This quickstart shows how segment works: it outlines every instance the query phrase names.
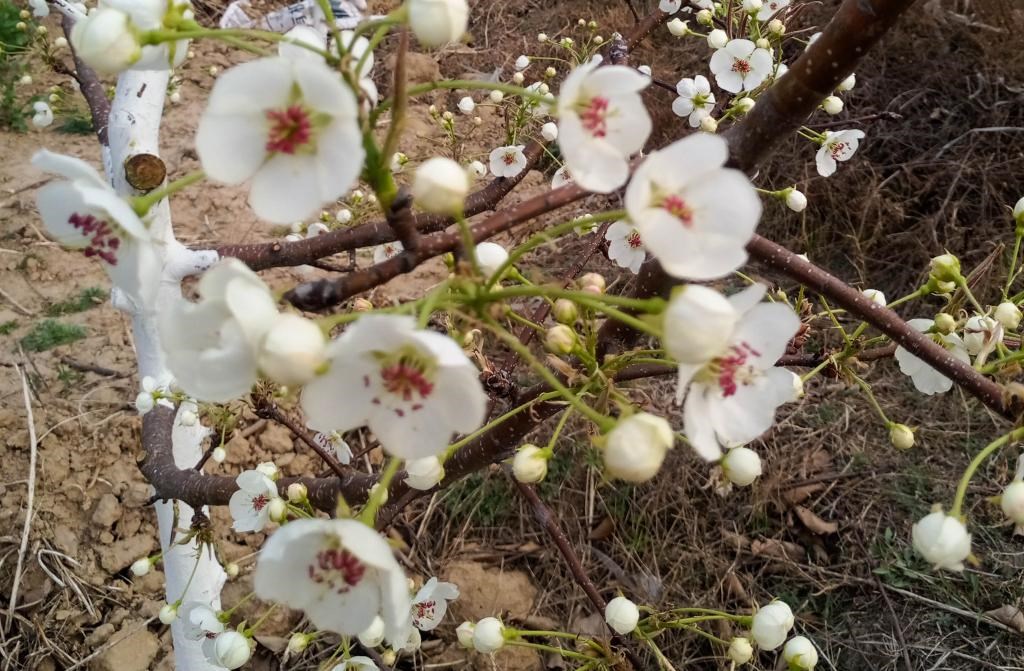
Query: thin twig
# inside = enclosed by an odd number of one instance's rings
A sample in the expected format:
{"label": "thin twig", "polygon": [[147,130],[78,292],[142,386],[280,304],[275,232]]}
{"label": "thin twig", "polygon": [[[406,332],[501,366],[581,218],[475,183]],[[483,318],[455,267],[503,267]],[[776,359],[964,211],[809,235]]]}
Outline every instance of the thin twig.
{"label": "thin twig", "polygon": [[333,456],[327,453],[308,433],[292,420],[272,401],[262,399],[257,401],[255,408],[257,415],[263,418],[275,421],[283,425],[316,453],[331,469],[340,478],[348,477],[349,473],[343,465]]}
{"label": "thin twig", "polygon": [[9,609],[5,629],[10,629],[12,615],[16,609],[21,575],[23,568],[24,559],[28,544],[34,510],[37,452],[37,445],[33,414],[28,383],[25,374],[20,367],[15,367],[21,382],[28,430],[29,448],[29,470],[27,484],[26,507],[25,518],[9,600]]}

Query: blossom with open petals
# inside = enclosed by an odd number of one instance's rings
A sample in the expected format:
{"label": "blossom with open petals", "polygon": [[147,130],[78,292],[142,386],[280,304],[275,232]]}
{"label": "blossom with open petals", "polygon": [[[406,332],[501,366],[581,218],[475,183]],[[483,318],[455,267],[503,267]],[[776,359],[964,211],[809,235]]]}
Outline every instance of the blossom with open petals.
{"label": "blossom with open petals", "polygon": [[439,625],[447,611],[448,601],[458,599],[459,591],[456,585],[446,582],[439,582],[436,577],[431,577],[417,593],[413,599],[412,612],[412,622],[416,629],[423,631],[431,631]]}
{"label": "blossom with open petals", "polygon": [[199,303],[192,303],[180,298],[157,314],[162,345],[169,369],[173,374],[178,385],[190,396],[202,401],[225,402],[247,393],[257,379],[257,364],[263,338],[279,317],[273,296],[262,280],[239,260],[227,257],[202,275],[198,283]]}
{"label": "blossom with open petals", "polygon": [[[949,391],[952,387],[952,381],[923,361],[902,347],[897,347],[895,356],[901,371],[906,375],[910,376],[916,389],[922,393],[929,395]],[[951,356],[965,363],[970,363],[970,357],[963,341],[955,332],[947,334],[930,334],[933,340],[947,349]],[[930,319],[911,319],[906,323],[911,327],[922,332],[926,332],[933,327],[934,321]]]}
{"label": "blossom with open petals", "polygon": [[767,21],[779,11],[789,6],[791,0],[765,0],[757,14],[756,18],[760,21]]}
{"label": "blossom with open petals", "polygon": [[316,628],[348,636],[357,636],[373,623],[375,616],[380,616],[385,625],[385,635],[390,641],[406,637],[411,605],[405,576],[386,540],[372,529],[358,521],[349,519],[298,519],[288,523],[271,535],[264,545],[258,560],[253,578],[254,591],[261,599],[275,601],[304,612]]}
{"label": "blossom with open petals", "polygon": [[327,347],[331,368],[303,388],[301,403],[311,426],[320,431],[345,430],[365,425],[371,429],[387,452],[406,459],[415,459],[440,454],[455,433],[473,431],[481,425],[486,415],[487,397],[478,378],[478,371],[459,346],[451,338],[433,331],[417,329],[413,317],[389,315],[367,315],[356,322]]}
{"label": "blossom with open petals", "polygon": [[42,150],[33,155],[32,164],[38,168],[63,178],[46,184],[37,192],[37,205],[47,233],[63,246],[82,250],[85,256],[99,259],[114,285],[134,300],[140,307],[153,305],[159,284],[161,263],[157,249],[146,227],[127,202],[118,197],[109,184],[90,166],[79,159]]}
{"label": "blossom with open petals", "polygon": [[242,473],[235,479],[239,489],[233,493],[229,501],[229,510],[234,521],[232,527],[235,531],[244,532],[252,532],[261,531],[269,521],[270,508],[269,504],[274,498],[278,498],[278,491],[274,482],[264,474],[256,470],[249,470]]}
{"label": "blossom with open petals", "polygon": [[688,117],[689,126],[696,128],[701,125],[701,121],[713,111],[716,100],[714,95],[711,91],[709,81],[702,74],[695,77],[682,79],[675,85],[678,96],[672,105],[673,112],[679,117]]}
{"label": "blossom with open petals", "polygon": [[837,170],[837,162],[844,162],[850,159],[858,149],[859,141],[865,137],[865,132],[858,130],[844,130],[836,132],[825,131],[825,139],[816,153],[816,165],[818,173],[822,176],[827,177],[831,176]]}
{"label": "blossom with open petals", "polygon": [[610,225],[605,234],[605,239],[609,241],[608,257],[620,267],[627,268],[634,274],[638,273],[646,257],[646,251],[643,245],[639,231],[633,224],[627,221],[617,221]]}
{"label": "blossom with open petals", "polygon": [[[733,315],[722,305],[721,313],[708,320],[697,319],[688,329],[696,342],[712,343],[717,336],[722,348],[706,361],[679,361],[679,398],[685,396],[683,417],[685,434],[697,453],[706,460],[713,461],[722,457],[722,448],[742,445],[756,439],[772,425],[777,407],[793,398],[792,374],[774,365],[800,327],[800,319],[787,304],[758,302],[765,292],[765,286],[755,285],[727,300]],[[670,353],[675,347],[669,344],[676,339],[686,340],[687,332],[665,337]],[[686,287],[680,296],[684,297],[696,287]],[[692,350],[695,355],[703,347]]]}
{"label": "blossom with open petals", "polygon": [[575,68],[564,81],[558,99],[559,135],[558,142],[573,178],[583,188],[600,193],[609,193],[626,183],[629,172],[628,158],[642,149],[651,131],[652,123],[639,93],[650,84],[650,78],[629,67],[617,65],[600,67],[600,58],[596,58]]}
{"label": "blossom with open petals", "polygon": [[527,159],[524,153],[525,145],[512,145],[495,148],[489,155],[489,165],[491,173],[498,177],[512,178],[518,176],[525,168],[527,164]]}
{"label": "blossom with open petals", "polygon": [[755,43],[746,39],[732,39],[723,47],[715,51],[710,61],[710,68],[720,88],[732,93],[750,91],[758,87],[772,74],[773,66],[772,54],[769,50],[757,47]]}
{"label": "blossom with open petals", "polygon": [[728,156],[727,142],[719,137],[702,133],[689,136],[649,155],[637,169],[626,191],[625,206],[631,220],[637,227],[644,245],[659,261],[666,272],[675,277],[705,280],[724,276],[741,266],[747,259],[745,247],[753,235],[762,211],[761,201],[748,178],[738,170],[723,167]]}
{"label": "blossom with open petals", "polygon": [[330,671],[378,671],[379,667],[371,658],[364,656],[351,656],[343,662],[332,667]]}
{"label": "blossom with open petals", "polygon": [[347,192],[361,172],[364,155],[355,96],[335,72],[320,60],[279,56],[251,61],[231,68],[217,79],[198,127],[196,148],[206,174],[213,180],[229,184],[239,184],[251,180],[249,203],[259,217],[280,224],[306,219]]}

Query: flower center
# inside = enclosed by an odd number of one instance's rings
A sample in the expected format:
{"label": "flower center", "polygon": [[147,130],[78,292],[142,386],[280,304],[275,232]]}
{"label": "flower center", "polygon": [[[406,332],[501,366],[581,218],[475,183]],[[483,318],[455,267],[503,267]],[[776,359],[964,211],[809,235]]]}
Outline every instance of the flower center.
{"label": "flower center", "polygon": [[515,164],[517,159],[517,153],[513,151],[509,151],[504,153],[502,159],[505,164],[506,165],[510,166]]}
{"label": "flower center", "polygon": [[258,513],[266,506],[270,499],[264,494],[259,494],[251,499],[251,504],[254,511]]}
{"label": "flower center", "polygon": [[829,152],[833,159],[838,159],[845,154],[847,147],[847,143],[841,141],[829,143]]}
{"label": "flower center", "polygon": [[732,66],[732,71],[740,73],[742,75],[748,74],[751,70],[751,65],[747,60],[743,59],[734,59],[734,62]]}
{"label": "flower center", "polygon": [[583,126],[592,136],[599,138],[604,138],[607,134],[607,119],[610,109],[610,101],[606,98],[599,96],[594,96],[581,111],[579,115]]}
{"label": "flower center", "polygon": [[638,248],[642,246],[641,238],[638,232],[634,229],[626,237],[627,242],[631,248]]}
{"label": "flower center", "polygon": [[313,582],[326,585],[331,589],[340,594],[344,594],[361,582],[366,572],[366,567],[362,562],[346,549],[342,547],[330,547],[317,552],[315,563],[307,565],[308,576]]}
{"label": "flower center", "polygon": [[293,154],[312,140],[312,124],[309,113],[300,105],[296,104],[283,109],[275,110],[268,110],[265,114],[269,124],[266,146],[266,150],[272,153],[276,152]]}
{"label": "flower center", "polygon": [[680,220],[685,227],[690,228],[693,224],[693,211],[682,197],[677,195],[669,195],[662,200],[661,207]]}
{"label": "flower center", "polygon": [[413,604],[413,617],[415,622],[419,623],[425,620],[431,620],[434,618],[436,610],[436,602],[432,600],[427,600]]}
{"label": "flower center", "polygon": [[736,393],[740,384],[747,385],[756,378],[756,370],[747,362],[750,357],[759,357],[760,353],[745,343],[734,344],[730,349],[730,353],[715,360],[712,365],[717,375],[717,381],[724,397],[729,397]]}
{"label": "flower center", "polygon": [[96,256],[113,266],[117,265],[116,253],[119,248],[121,240],[117,236],[116,231],[105,221],[88,214],[84,215],[75,213],[68,218],[69,224],[90,239],[84,250],[84,256],[89,257]]}

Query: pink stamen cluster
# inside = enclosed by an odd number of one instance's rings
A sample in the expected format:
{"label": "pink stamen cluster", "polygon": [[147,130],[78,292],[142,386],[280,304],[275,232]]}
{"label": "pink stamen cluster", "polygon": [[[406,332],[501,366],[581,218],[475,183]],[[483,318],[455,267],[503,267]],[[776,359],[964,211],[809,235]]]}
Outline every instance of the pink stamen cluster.
{"label": "pink stamen cluster", "polygon": [[668,212],[680,220],[687,229],[693,225],[693,211],[682,197],[675,195],[670,195],[663,200],[661,206]]}
{"label": "pink stamen cluster", "polygon": [[91,240],[84,250],[85,257],[98,257],[112,266],[117,265],[116,253],[119,248],[121,240],[117,236],[115,230],[105,221],[90,215],[82,215],[74,212],[68,219],[69,224]]}
{"label": "pink stamen cluster", "polygon": [[418,623],[424,620],[432,620],[435,614],[436,602],[432,600],[415,603],[414,606],[414,613],[413,615],[414,621]]}
{"label": "pink stamen cluster", "polygon": [[419,367],[404,361],[387,366],[380,371],[385,390],[392,394],[401,397],[405,402],[411,402],[416,394],[421,398],[426,398],[431,394],[434,385],[426,377]]}
{"label": "pink stamen cluster", "polygon": [[610,101],[606,98],[599,96],[595,96],[589,102],[579,115],[583,126],[592,136],[599,138],[604,138],[607,134],[607,118],[610,106]]}
{"label": "pink stamen cluster", "polygon": [[517,156],[516,152],[510,152],[505,152],[502,158],[503,162],[507,165],[512,166],[516,161]]}
{"label": "pink stamen cluster", "polygon": [[311,564],[307,568],[309,577],[313,582],[326,584],[337,593],[342,594],[346,593],[361,582],[366,572],[366,566],[350,552],[344,548],[328,548],[317,553],[315,565]]}
{"label": "pink stamen cluster", "polygon": [[269,501],[268,497],[264,494],[259,494],[251,499],[251,503],[252,507],[255,512],[259,512],[266,506]]}
{"label": "pink stamen cluster", "polygon": [[268,110],[265,114],[270,124],[266,145],[266,150],[272,153],[276,152],[288,154],[293,154],[301,147],[309,142],[312,136],[312,125],[308,112],[300,105],[293,105],[284,109],[278,110]]}
{"label": "pink stamen cluster", "polygon": [[829,144],[829,152],[833,159],[837,159],[844,153],[847,146],[847,142],[835,142]]}
{"label": "pink stamen cluster", "polygon": [[748,61],[743,59],[734,59],[732,67],[732,71],[737,72],[744,75],[751,71],[751,67]]}
{"label": "pink stamen cluster", "polygon": [[627,235],[626,240],[631,248],[639,248],[642,244],[641,239],[639,233],[634,229],[630,234]]}
{"label": "pink stamen cluster", "polygon": [[718,370],[718,382],[724,396],[728,397],[735,394],[738,389],[738,384],[744,382],[737,379],[741,371],[748,367],[747,361],[749,357],[759,357],[761,354],[744,342],[732,346],[731,354],[719,358],[717,362]]}

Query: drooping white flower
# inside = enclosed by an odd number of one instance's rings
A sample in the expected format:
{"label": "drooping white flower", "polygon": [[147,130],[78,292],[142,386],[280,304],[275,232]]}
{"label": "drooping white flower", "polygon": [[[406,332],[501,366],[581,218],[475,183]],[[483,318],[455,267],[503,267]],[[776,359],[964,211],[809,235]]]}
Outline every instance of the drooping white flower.
{"label": "drooping white flower", "polygon": [[465,32],[468,24],[469,7],[466,0],[409,0],[406,4],[409,14],[410,26],[420,43],[428,47],[435,47],[458,40]]}
{"label": "drooping white flower", "polygon": [[993,346],[1002,342],[1003,334],[1001,324],[991,317],[980,315],[974,315],[967,320],[964,327],[963,342],[969,354],[976,356],[987,346]]}
{"label": "drooping white flower", "polygon": [[217,79],[197,130],[196,149],[208,177],[227,184],[239,184],[251,180],[249,203],[259,217],[281,224],[307,219],[326,203],[336,201],[353,186],[361,170],[364,156],[355,95],[322,60],[274,57],[255,60],[233,67]]}
{"label": "drooping white flower", "polygon": [[960,571],[964,570],[964,562],[971,553],[971,536],[961,521],[939,509],[927,515],[915,524],[912,529],[912,540],[915,550],[927,561],[937,569]]}
{"label": "drooping white flower", "polygon": [[414,597],[412,607],[412,622],[415,628],[421,631],[431,631],[439,625],[447,612],[448,602],[457,599],[459,595],[459,591],[456,585],[446,582],[439,582],[436,577],[431,577],[421,588]]}
{"label": "drooping white flower", "polygon": [[29,4],[33,11],[33,15],[38,18],[44,18],[50,14],[47,0],[29,0]]}
{"label": "drooping white flower", "polygon": [[[793,399],[793,381],[790,372],[774,365],[800,327],[800,320],[790,307],[782,303],[758,303],[765,290],[764,285],[755,285],[727,300],[734,311],[732,328],[728,328],[730,317],[724,305],[711,301],[713,318],[689,325],[695,343],[711,343],[716,332],[724,348],[705,363],[679,361],[679,391],[676,399],[685,398],[683,417],[685,434],[698,454],[706,460],[713,461],[722,457],[722,448],[743,445],[755,439],[771,427],[777,407]],[[689,351],[695,355],[702,350],[711,352],[712,346],[701,345]],[[685,339],[686,335],[677,335],[665,341]],[[694,287],[687,287],[682,294],[683,299]]]}
{"label": "drooping white flower", "polygon": [[341,663],[334,666],[330,671],[378,671],[379,668],[372,658],[364,656],[352,656]]}
{"label": "drooping white flower", "polygon": [[729,481],[738,486],[745,487],[753,483],[762,473],[762,464],[759,455],[751,449],[744,447],[735,447],[727,451],[721,462],[722,470]]}
{"label": "drooping white flower", "polygon": [[257,362],[263,338],[279,317],[272,294],[260,278],[237,259],[227,258],[215,265],[203,275],[198,284],[199,303],[178,300],[159,312],[157,318],[168,367],[181,388],[190,396],[203,401],[225,402],[246,393],[257,379]]}
{"label": "drooping white flower", "polygon": [[600,58],[595,58],[575,68],[564,81],[558,98],[559,146],[575,182],[584,188],[599,193],[609,193],[626,182],[629,171],[628,158],[642,149],[651,131],[652,123],[639,93],[649,85],[651,79],[628,67],[617,65],[600,67]]}
{"label": "drooping white flower", "polygon": [[652,478],[660,469],[668,449],[673,446],[675,436],[668,422],[661,417],[641,412],[624,418],[608,433],[602,453],[605,471],[613,477],[632,482],[643,482]]}
{"label": "drooping white flower", "polygon": [[1010,483],[1003,491],[1000,497],[1000,506],[1002,511],[1007,518],[1015,523],[1015,533],[1024,533],[1024,481],[1017,479]]}
{"label": "drooping white flower", "polygon": [[728,348],[727,334],[731,333],[740,317],[740,311],[731,301],[717,291],[703,285],[685,285],[674,292],[663,315],[663,344],[669,354],[680,364],[702,364],[724,353]]}
{"label": "drooping white flower", "polygon": [[765,0],[759,10],[756,18],[760,21],[768,21],[774,15],[781,10],[789,6],[791,0]]}
{"label": "drooping white flower", "polygon": [[568,166],[562,166],[553,174],[551,184],[551,189],[556,189],[569,184],[573,183],[572,177],[569,173]]}
{"label": "drooping white flower", "polygon": [[545,451],[535,445],[525,444],[518,449],[513,459],[513,472],[515,477],[519,482],[530,483],[540,482],[547,474],[549,457]]}
{"label": "drooping white flower", "polygon": [[865,132],[858,130],[844,130],[836,132],[825,131],[826,138],[816,153],[816,165],[818,173],[822,176],[827,177],[831,176],[837,170],[837,161],[844,162],[850,159],[858,149],[859,141],[865,137]]}
{"label": "drooping white flower", "polygon": [[414,459],[407,462],[405,468],[407,476],[405,481],[408,486],[414,489],[424,491],[431,489],[444,478],[444,469],[436,456],[429,456],[419,459]]}
{"label": "drooping white flower", "polygon": [[620,267],[627,268],[634,274],[638,273],[646,257],[646,251],[643,245],[639,231],[629,221],[617,221],[609,226],[605,234],[605,239],[609,241],[608,257]]}
{"label": "drooping white flower", "polygon": [[267,377],[280,384],[292,386],[299,386],[312,379],[324,362],[326,342],[322,331],[317,324],[296,314],[287,313],[280,316],[266,334],[261,344],[258,359],[259,368]]}
{"label": "drooping white flower", "polygon": [[759,610],[754,614],[751,629],[751,634],[758,646],[765,650],[773,650],[782,645],[796,621],[789,606],[784,601],[773,601]]}
{"label": "drooping white flower", "polygon": [[255,642],[236,631],[225,631],[210,641],[206,641],[202,647],[205,656],[211,664],[228,669],[237,669],[244,665],[250,658]]}
{"label": "drooping white flower", "polygon": [[[929,395],[945,392],[952,388],[952,381],[923,361],[902,347],[897,347],[895,356],[901,371],[906,375],[910,376],[916,389],[922,393]],[[932,339],[947,349],[953,357],[966,363],[970,363],[970,357],[962,339],[955,333],[947,334],[931,334]],[[918,331],[926,332],[934,326],[934,321],[930,319],[910,319],[907,324]]]}
{"label": "drooping white flower", "polygon": [[52,124],[54,117],[52,110],[46,102],[40,101],[35,101],[33,105],[34,114],[31,120],[33,125],[39,128],[45,128]]}
{"label": "drooping white flower", "polygon": [[604,614],[605,620],[609,627],[621,635],[626,635],[633,631],[639,622],[640,612],[635,603],[623,596],[617,596],[607,603]]}
{"label": "drooping white flower", "polygon": [[270,503],[273,499],[278,498],[278,490],[273,480],[257,470],[248,470],[241,473],[236,479],[239,489],[232,494],[229,501],[229,510],[234,521],[232,527],[235,531],[244,532],[255,532],[263,530],[270,519]]}
{"label": "drooping white flower", "polygon": [[723,167],[728,155],[726,140],[708,134],[695,134],[650,154],[636,171],[626,190],[625,205],[631,221],[637,226],[644,245],[660,262],[666,272],[675,277],[706,280],[724,276],[742,265],[748,259],[745,247],[753,235],[762,211],[761,201],[747,177],[738,170]]}
{"label": "drooping white flower", "polygon": [[709,80],[702,75],[698,75],[693,78],[684,78],[677,83],[676,88],[678,96],[672,104],[672,110],[677,116],[688,117],[689,125],[694,128],[699,127],[702,120],[712,112],[716,103],[715,96],[711,92]]}
{"label": "drooping white flower", "polygon": [[479,652],[486,654],[493,653],[504,646],[504,626],[497,618],[491,617],[480,619],[475,625],[473,631],[473,646]]}
{"label": "drooping white flower", "polygon": [[505,263],[509,257],[508,251],[501,245],[497,243],[487,241],[477,244],[475,248],[475,259],[477,264],[486,276],[490,277],[496,273]]}
{"label": "drooping white flower", "polygon": [[710,63],[710,69],[715,76],[716,82],[722,89],[732,93],[752,90],[758,87],[772,74],[773,60],[770,50],[757,47],[755,43],[746,39],[733,39],[713,54]]}
{"label": "drooping white flower", "polygon": [[448,215],[462,211],[464,201],[470,187],[469,177],[464,169],[455,161],[442,157],[433,157],[417,167],[412,186],[412,193],[414,200],[418,206],[428,212]]}
{"label": "drooping white flower", "polygon": [[788,664],[790,669],[794,671],[811,671],[816,665],[818,661],[818,651],[812,642],[807,638],[803,636],[796,636],[788,641],[785,646],[782,654],[783,658]]}
{"label": "drooping white flower", "polygon": [[1008,331],[1016,331],[1020,324],[1022,317],[1022,312],[1013,302],[1005,301],[997,306],[993,313],[994,318]]}
{"label": "drooping white flower", "polygon": [[43,186],[37,193],[37,206],[48,234],[62,246],[82,250],[85,256],[99,258],[114,285],[130,297],[141,307],[153,306],[160,278],[159,270],[161,263],[157,249],[146,227],[130,206],[116,194],[107,182],[89,165],[79,159],[42,150],[33,155],[32,163],[35,167],[62,177]]}
{"label": "drooping white flower", "polygon": [[398,241],[392,241],[376,246],[373,250],[373,261],[376,265],[396,256],[404,250],[402,243]]}
{"label": "drooping white flower", "polygon": [[525,145],[512,145],[495,148],[489,155],[489,166],[491,173],[498,177],[512,178],[518,176],[525,168],[527,164],[527,159],[524,153]]}
{"label": "drooping white flower", "polygon": [[416,329],[415,319],[406,316],[367,315],[356,322],[328,346],[331,369],[305,386],[300,401],[311,426],[320,431],[345,430],[367,424],[388,453],[407,459],[415,459],[439,454],[446,446],[454,433],[473,431],[481,425],[486,415],[487,397],[478,378],[477,369],[453,340],[433,331]]}
{"label": "drooping white flower", "polygon": [[356,636],[370,626],[378,614],[385,623],[385,637],[392,641],[404,636],[408,626],[411,605],[404,573],[394,557],[387,541],[372,529],[355,520],[345,519],[298,519],[288,523],[271,535],[264,545],[258,560],[253,578],[254,591],[262,599],[274,601],[304,611],[315,627],[348,636]]}
{"label": "drooping white flower", "polygon": [[385,626],[383,621],[378,614],[373,619],[372,623],[358,635],[358,639],[363,646],[370,648],[378,647],[384,639],[384,632]]}
{"label": "drooping white flower", "polygon": [[203,641],[204,653],[207,644],[225,630],[224,623],[220,620],[218,612],[213,609],[207,604],[197,601],[186,601],[178,610],[178,616],[182,624],[184,634],[187,639],[194,641]]}

